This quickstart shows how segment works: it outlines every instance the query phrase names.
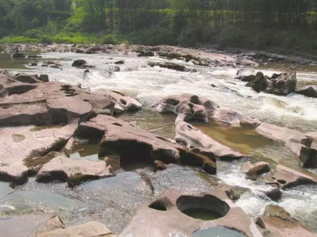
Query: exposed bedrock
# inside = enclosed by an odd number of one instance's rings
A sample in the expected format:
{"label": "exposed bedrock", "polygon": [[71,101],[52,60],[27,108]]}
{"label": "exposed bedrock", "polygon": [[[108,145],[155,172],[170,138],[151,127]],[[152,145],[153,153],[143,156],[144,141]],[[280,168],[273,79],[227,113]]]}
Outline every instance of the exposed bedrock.
{"label": "exposed bedrock", "polygon": [[281,207],[273,205],[268,205],[265,210],[264,214],[258,217],[256,223],[263,236],[282,237],[297,237],[301,236],[310,237],[315,237],[317,234],[312,233],[305,227],[299,223],[296,219],[292,218],[290,214]]}
{"label": "exposed bedrock", "polygon": [[174,95],[164,98],[159,104],[156,109],[159,113],[172,113],[177,115],[176,122],[176,138],[178,141],[190,146],[203,148],[209,150],[214,149],[215,155],[219,157],[226,157],[226,153],[230,156],[230,150],[232,157],[242,157],[230,149],[212,140],[212,139],[184,121],[198,120],[199,121],[208,122],[212,120],[216,122],[221,126],[229,128],[232,127],[240,127],[244,129],[253,130],[262,136],[283,144],[295,154],[303,167],[306,168],[313,168],[317,167],[317,136],[313,133],[305,134],[299,131],[266,123],[221,106],[211,101],[206,98],[191,94],[183,94],[179,95]]}
{"label": "exposed bedrock", "polygon": [[78,130],[75,133],[74,138],[92,141],[96,141],[100,142],[100,156],[117,156],[120,160],[120,164],[129,163],[140,161],[153,165],[156,160],[159,160],[167,164],[172,163],[189,165],[201,167],[207,172],[211,174],[216,174],[216,166],[215,159],[211,153],[203,153],[192,151],[177,144],[171,142],[165,138],[135,127],[128,123],[112,117],[104,115],[98,115],[98,116],[89,120],[89,121],[80,123]]}
{"label": "exposed bedrock", "polygon": [[[262,236],[248,216],[238,207],[234,205],[223,190],[216,188],[207,193],[193,195],[172,190],[168,190],[163,194],[154,200],[140,208],[130,223],[123,232],[119,235],[120,237],[133,236],[149,236],[153,237],[178,236],[191,236],[195,231],[215,227],[226,227],[235,230],[243,236]],[[209,235],[213,234],[217,230],[212,230]]]}
{"label": "exposed bedrock", "polygon": [[[36,83],[28,84],[19,82],[6,71],[0,71],[0,85],[2,98],[0,98],[0,126],[42,125],[56,124],[60,123],[65,124],[70,123],[74,120],[79,119],[84,120],[98,114],[117,114],[126,111],[132,111],[142,109],[142,104],[134,99],[117,92],[102,90],[95,93],[79,87],[57,82]],[[46,77],[42,75],[39,77]],[[24,75],[22,77],[28,77]],[[28,80],[22,80],[25,82]]]}

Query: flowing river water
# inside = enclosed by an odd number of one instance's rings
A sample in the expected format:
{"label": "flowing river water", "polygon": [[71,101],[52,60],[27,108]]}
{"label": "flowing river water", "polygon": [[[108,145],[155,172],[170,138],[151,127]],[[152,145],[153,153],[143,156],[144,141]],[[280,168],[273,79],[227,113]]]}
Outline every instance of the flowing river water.
{"label": "flowing river water", "polygon": [[[120,118],[130,122],[134,122],[141,128],[170,138],[174,138],[174,115],[167,116],[156,113],[152,108],[160,99],[173,94],[190,93],[205,97],[221,105],[270,123],[300,130],[304,132],[317,131],[317,104],[315,99],[296,94],[291,94],[285,97],[256,92],[245,86],[245,83],[234,79],[237,69],[201,67],[175,60],[176,63],[184,64],[188,67],[197,69],[198,73],[182,72],[147,66],[148,61],[165,61],[157,57],[143,58],[102,54],[91,55],[68,53],[42,53],[43,58],[61,61],[63,70],[37,66],[33,67],[26,66],[28,61],[12,61],[8,55],[0,55],[0,69],[7,69],[12,72],[43,73],[49,74],[50,80],[74,84],[80,83],[83,87],[89,87],[93,91],[101,88],[119,91],[136,98],[144,105],[143,110],[136,113],[124,114]],[[82,223],[92,220],[99,220],[115,232],[119,233],[128,223],[139,206],[165,190],[172,188],[194,193],[208,191],[215,183],[219,182],[232,186],[238,186],[252,190],[243,194],[236,204],[242,207],[244,211],[254,218],[263,212],[266,205],[274,203],[283,207],[308,228],[317,233],[317,187],[305,185],[284,191],[282,199],[275,203],[259,192],[269,188],[260,181],[246,180],[240,169],[242,163],[250,158],[228,163],[218,161],[218,173],[215,178],[196,169],[172,165],[165,171],[154,173],[148,168],[131,167],[124,170],[114,177],[86,183],[72,189],[63,184],[38,184],[32,179],[25,185],[12,188],[6,183],[0,183],[0,220],[6,220],[6,229],[12,228],[10,220],[14,223],[14,216],[31,215],[44,215],[54,213],[60,215],[67,225]],[[298,162],[292,153],[281,144],[277,144],[256,134],[241,129],[225,130],[213,123],[207,125],[197,123],[193,124],[212,138],[253,158],[268,161],[274,166],[278,163],[283,163],[298,168]],[[97,160],[98,146],[77,147],[70,158]],[[297,78],[300,85],[317,84],[317,74],[314,68],[304,69],[298,72]],[[83,59],[95,67],[85,74],[83,69],[77,69],[70,66],[75,59]],[[124,60],[124,64],[120,66],[120,72],[109,73],[109,68],[113,67],[113,61]],[[262,70],[268,75],[283,69],[281,65],[273,65]],[[26,224],[18,227],[17,231],[29,230]],[[308,171],[317,174],[316,170]]]}

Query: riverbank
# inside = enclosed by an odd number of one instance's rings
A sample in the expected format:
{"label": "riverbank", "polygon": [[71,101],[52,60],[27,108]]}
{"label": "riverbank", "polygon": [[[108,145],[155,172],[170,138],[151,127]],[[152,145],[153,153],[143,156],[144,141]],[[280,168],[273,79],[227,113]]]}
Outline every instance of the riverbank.
{"label": "riverbank", "polygon": [[[5,195],[0,198],[0,228],[10,235],[15,228],[10,228],[26,218],[32,221],[19,226],[20,233],[29,233],[41,236],[36,226],[53,215],[59,215],[66,226],[78,225],[93,220],[98,221],[120,236],[132,235],[139,236],[150,233],[155,236],[175,235],[192,236],[194,231],[206,228],[215,233],[211,226],[225,226],[238,231],[244,236],[262,236],[261,232],[270,232],[279,237],[292,231],[293,236],[314,236],[316,223],[315,182],[316,174],[314,168],[304,169],[293,148],[315,149],[314,133],[306,133],[316,131],[316,99],[294,93],[284,96],[255,91],[244,82],[234,78],[238,69],[254,67],[258,64],[247,55],[223,54],[165,46],[158,47],[98,45],[77,46],[73,45],[13,45],[6,48],[12,53],[19,51],[19,59],[6,58],[0,62],[0,67],[10,68],[11,73],[1,77],[2,92],[1,105],[1,136],[5,157],[1,157],[1,170],[14,175],[22,174],[23,179],[5,180],[16,184],[13,190],[7,183],[0,183]],[[316,82],[315,73],[298,71],[297,80],[300,84],[308,80]],[[277,216],[283,215],[284,222],[271,225],[270,215]],[[62,231],[59,224],[56,230],[45,229],[47,237]],[[260,168],[264,174],[256,174],[256,180],[251,170]],[[272,69],[263,71],[266,76],[275,73],[281,73]],[[271,207],[272,204],[284,208],[287,212]],[[207,203],[222,207],[216,210]],[[281,235],[276,235],[275,228],[281,231]],[[303,225],[309,228],[313,233],[308,232]],[[111,233],[102,227],[103,233]],[[191,121],[193,117],[200,121]],[[300,224],[291,218],[299,220]]]}

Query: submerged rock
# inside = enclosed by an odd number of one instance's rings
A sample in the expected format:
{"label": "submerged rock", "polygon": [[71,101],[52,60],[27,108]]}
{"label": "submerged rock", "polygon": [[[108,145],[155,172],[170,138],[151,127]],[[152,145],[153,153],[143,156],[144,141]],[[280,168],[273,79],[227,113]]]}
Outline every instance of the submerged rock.
{"label": "submerged rock", "polygon": [[256,222],[263,235],[263,236],[282,237],[296,237],[301,236],[310,237],[317,236],[312,233],[305,227],[300,224],[297,220],[293,219],[289,213],[279,206],[272,205],[268,205],[265,210],[265,213],[259,217]]}
{"label": "submerged rock", "polygon": [[20,52],[15,52],[17,53],[13,53],[11,56],[12,59],[25,59],[26,57],[26,55],[24,53]]}
{"label": "submerged rock", "polygon": [[76,160],[70,159],[64,156],[58,156],[50,161],[41,168],[36,177],[36,182],[47,182],[56,181],[67,182],[71,186],[77,185],[84,181],[98,179],[107,177],[112,176],[110,169],[110,167],[106,165],[104,161],[95,162],[86,160]]}

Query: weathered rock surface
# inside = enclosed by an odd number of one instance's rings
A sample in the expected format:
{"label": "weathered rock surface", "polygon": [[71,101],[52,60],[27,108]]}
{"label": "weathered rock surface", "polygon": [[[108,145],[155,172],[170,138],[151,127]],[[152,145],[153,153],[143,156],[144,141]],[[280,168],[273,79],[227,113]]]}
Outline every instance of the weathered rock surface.
{"label": "weathered rock surface", "polygon": [[24,83],[29,83],[31,84],[36,83],[47,82],[49,81],[48,76],[47,74],[41,74],[40,76],[36,75],[30,75],[22,73],[23,74],[17,74],[14,76],[14,80]]}
{"label": "weathered rock surface", "polygon": [[95,221],[92,221],[81,225],[68,227],[66,228],[57,228],[53,230],[44,232],[41,232],[36,235],[36,237],[58,237],[56,236],[65,237],[98,237],[102,236],[107,237],[115,237],[115,235],[105,226],[100,223]]}
{"label": "weathered rock surface", "polygon": [[[93,116],[95,114],[106,114],[121,113],[125,111],[134,111],[142,108],[142,104],[136,100],[119,93],[118,92],[106,91],[101,90],[95,93],[89,91],[76,86],[69,85],[58,82],[37,83],[29,84],[18,82],[6,72],[0,72],[0,85],[2,85],[1,95],[4,97],[0,99],[0,126],[38,125],[45,125],[61,123],[66,124],[79,118],[82,119]],[[14,97],[6,97],[4,96],[14,94]],[[41,75],[39,78],[45,79],[45,75]]]}
{"label": "weathered rock surface", "polygon": [[242,172],[245,173],[247,178],[252,180],[256,180],[260,175],[266,173],[270,171],[270,167],[268,163],[266,162],[258,162],[254,164],[251,163],[251,162],[247,162],[243,164],[242,168]]}
{"label": "weathered rock surface", "polygon": [[308,97],[317,98],[317,86],[315,85],[311,85],[313,86],[307,86],[298,90],[296,90],[296,93],[299,94],[303,95]]}
{"label": "weathered rock surface", "polygon": [[[173,190],[168,190],[161,196],[146,205],[142,206],[134,217],[131,222],[119,236],[121,237],[132,236],[149,236],[153,237],[178,236],[191,236],[194,232],[198,230],[216,226],[225,226],[239,231],[250,237],[262,236],[257,230],[254,223],[249,218],[242,210],[242,209],[234,205],[227,197],[224,191],[215,189],[209,193],[205,193],[198,195],[183,194]],[[186,214],[191,210],[200,210],[201,212],[208,211],[213,212],[217,218],[213,220],[204,221],[200,219],[195,219]]]}
{"label": "weathered rock surface", "polygon": [[221,106],[207,99],[207,98],[185,93],[180,95],[173,95],[163,99],[157,107],[156,110],[160,113],[173,113],[178,115],[177,121],[182,120],[187,121],[194,120],[203,121],[207,123],[209,122],[210,117],[220,124],[224,126],[245,126],[250,125],[253,130],[257,125],[255,120],[248,119],[241,115],[241,114]]}
{"label": "weathered rock surface", "polygon": [[111,167],[107,166],[105,162],[103,161],[96,162],[87,160],[78,160],[70,159],[63,155],[55,158],[43,165],[43,166],[38,173],[36,177],[36,182],[49,182],[54,181],[67,182],[71,186],[73,186],[87,180],[93,180],[112,176],[111,171],[110,172]]}
{"label": "weathered rock surface", "polygon": [[278,185],[284,189],[290,188],[301,185],[308,184],[315,184],[317,183],[317,179],[315,177],[308,174],[305,174],[302,172],[297,171],[290,168],[282,165],[278,165],[276,168],[275,172],[271,180],[266,180],[267,183],[274,183]]}
{"label": "weathered rock surface", "polygon": [[290,214],[281,207],[272,205],[268,205],[266,208],[265,213],[258,218],[256,222],[259,228],[263,234],[263,236],[282,237],[297,237],[301,236],[310,237],[314,237],[317,235],[312,233],[294,219],[292,218]]}
{"label": "weathered rock surface", "polygon": [[155,160],[159,160],[165,163],[179,163],[201,167],[207,172],[212,174],[216,174],[216,165],[214,161],[205,155],[193,152],[179,145],[172,143],[167,139],[137,128],[128,123],[122,121],[105,115],[99,115],[95,118],[93,118],[87,122],[80,123],[78,130],[75,133],[75,138],[101,141],[100,156],[114,155],[119,157],[121,163],[132,163],[140,161],[153,165]]}
{"label": "weathered rock surface", "polygon": [[296,72],[292,70],[290,70],[280,74],[275,74],[271,77],[265,76],[262,72],[258,72],[255,77],[255,79],[249,82],[248,86],[252,87],[255,91],[259,92],[263,91],[268,93],[280,95],[287,95],[295,91],[297,83]]}
{"label": "weathered rock surface", "polygon": [[9,127],[0,128],[0,148],[1,152],[0,161],[0,180],[3,181],[21,184],[26,182],[29,174],[33,167],[47,162],[47,158],[43,157],[51,151],[56,151],[62,149],[66,142],[72,135],[77,128],[77,124],[73,123],[74,124],[67,125],[63,127],[59,127],[45,128],[28,126],[11,128]]}
{"label": "weathered rock surface", "polygon": [[239,159],[243,157],[243,155],[217,142],[197,129],[193,126],[183,121],[176,121],[176,135],[175,139],[177,142],[185,144],[195,148],[199,148],[206,152],[214,154],[217,157],[221,159],[226,160]]}

